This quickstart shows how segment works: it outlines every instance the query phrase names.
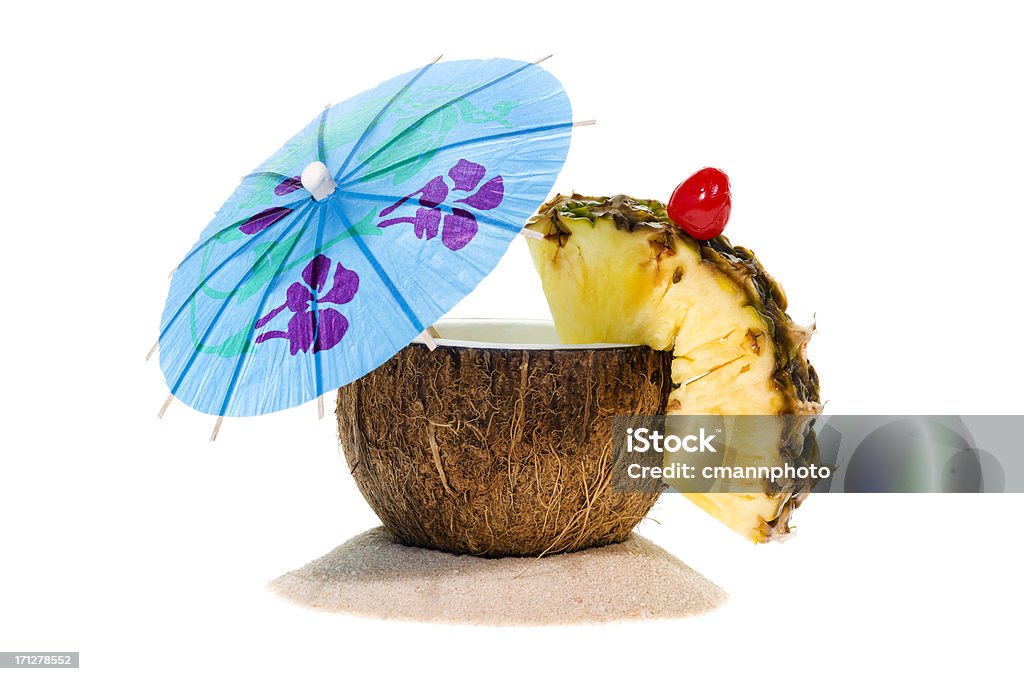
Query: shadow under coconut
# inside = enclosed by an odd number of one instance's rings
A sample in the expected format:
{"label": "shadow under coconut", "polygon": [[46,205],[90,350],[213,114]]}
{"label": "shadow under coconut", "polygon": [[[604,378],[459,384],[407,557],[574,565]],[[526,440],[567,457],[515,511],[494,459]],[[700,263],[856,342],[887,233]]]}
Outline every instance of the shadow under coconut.
{"label": "shadow under coconut", "polygon": [[382,526],[352,538],[324,556],[271,582],[268,587],[283,597],[308,608],[386,619],[490,625],[541,625],[592,623],[622,620],[680,618],[714,610],[728,598],[725,591],[658,546],[634,533],[624,543],[539,558],[480,558],[406,546],[397,542]]}

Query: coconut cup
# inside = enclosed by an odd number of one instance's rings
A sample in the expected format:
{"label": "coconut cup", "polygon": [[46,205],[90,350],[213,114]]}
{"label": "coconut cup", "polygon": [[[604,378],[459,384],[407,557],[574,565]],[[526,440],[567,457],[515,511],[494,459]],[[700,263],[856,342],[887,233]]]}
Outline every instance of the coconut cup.
{"label": "coconut cup", "polygon": [[612,490],[612,416],[663,413],[671,383],[671,354],[640,346],[606,344],[561,345],[551,323],[497,320],[453,320],[435,325],[440,338],[434,351],[416,341],[378,369],[338,391],[337,418],[342,449],[358,487],[385,527],[401,542],[416,546],[487,557],[539,555],[576,550],[623,541],[654,504],[660,491],[622,493]]}

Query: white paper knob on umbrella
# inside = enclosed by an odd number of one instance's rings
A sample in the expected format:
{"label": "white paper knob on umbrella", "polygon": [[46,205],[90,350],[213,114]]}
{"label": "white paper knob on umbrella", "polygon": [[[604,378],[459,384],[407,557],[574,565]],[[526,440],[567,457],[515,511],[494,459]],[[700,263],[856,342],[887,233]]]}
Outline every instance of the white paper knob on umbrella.
{"label": "white paper knob on umbrella", "polygon": [[332,194],[336,188],[336,184],[332,176],[325,165],[319,161],[315,161],[306,166],[301,175],[301,183],[305,189],[311,193],[315,201],[322,201]]}

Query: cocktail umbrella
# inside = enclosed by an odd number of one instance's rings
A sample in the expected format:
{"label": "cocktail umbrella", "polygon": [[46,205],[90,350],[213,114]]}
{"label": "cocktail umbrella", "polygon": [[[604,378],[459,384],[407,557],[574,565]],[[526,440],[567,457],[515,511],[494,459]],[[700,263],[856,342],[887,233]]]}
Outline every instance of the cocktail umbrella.
{"label": "cocktail umbrella", "polygon": [[163,409],[175,398],[200,411],[221,417],[258,415],[302,404],[363,376],[393,356],[465,296],[492,269],[538,205],[545,199],[567,154],[572,126],[570,102],[557,80],[535,63],[495,59],[430,64],[326,109],[242,182],[174,272],[159,334],[160,363],[171,393]]}

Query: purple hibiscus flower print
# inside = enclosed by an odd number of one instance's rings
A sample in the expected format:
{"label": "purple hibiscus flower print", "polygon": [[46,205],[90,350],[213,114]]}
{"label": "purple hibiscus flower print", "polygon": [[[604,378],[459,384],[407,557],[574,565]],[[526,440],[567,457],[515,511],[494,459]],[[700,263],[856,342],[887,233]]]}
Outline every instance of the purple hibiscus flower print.
{"label": "purple hibiscus flower print", "polygon": [[304,188],[301,182],[301,176],[298,176],[288,177],[284,179],[275,187],[274,192],[275,196],[283,196]]}
{"label": "purple hibiscus flower print", "polygon": [[238,228],[242,233],[250,236],[258,233],[268,228],[293,212],[292,208],[282,207],[273,207],[263,210],[256,214],[237,224]]}
{"label": "purple hibiscus flower print", "polygon": [[[292,208],[282,206],[267,208],[235,224],[243,234],[250,236],[258,233],[272,226],[293,212]],[[273,193],[277,196],[284,196],[303,188],[300,176],[284,178],[275,188]]]}
{"label": "purple hibiscus flower print", "polygon": [[486,174],[486,167],[461,158],[447,173],[449,180],[439,174],[421,188],[407,195],[381,212],[378,217],[384,218],[413,198],[419,195],[419,207],[414,215],[383,220],[377,226],[383,228],[402,223],[412,224],[416,236],[421,239],[429,240],[441,233],[441,241],[448,249],[455,251],[465,247],[476,235],[478,228],[476,216],[468,208],[454,207],[445,215],[439,207],[448,197],[451,191],[470,194],[454,201],[478,211],[489,211],[500,205],[504,196],[503,178],[499,175],[488,180],[477,189]]}
{"label": "purple hibiscus flower print", "polygon": [[291,356],[312,349],[314,353],[331,349],[341,341],[348,329],[349,323],[346,317],[339,311],[329,306],[346,304],[352,300],[358,290],[359,277],[356,272],[346,269],[339,262],[335,269],[331,288],[322,297],[317,297],[326,285],[332,266],[331,259],[321,254],[314,257],[301,272],[301,280],[291,284],[287,290],[285,302],[258,320],[254,326],[261,329],[286,309],[292,314],[285,330],[273,330],[264,332],[255,339],[255,343],[262,343],[272,339],[289,339]]}

